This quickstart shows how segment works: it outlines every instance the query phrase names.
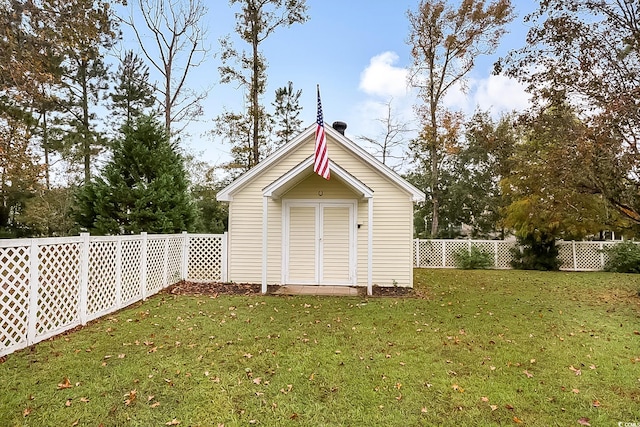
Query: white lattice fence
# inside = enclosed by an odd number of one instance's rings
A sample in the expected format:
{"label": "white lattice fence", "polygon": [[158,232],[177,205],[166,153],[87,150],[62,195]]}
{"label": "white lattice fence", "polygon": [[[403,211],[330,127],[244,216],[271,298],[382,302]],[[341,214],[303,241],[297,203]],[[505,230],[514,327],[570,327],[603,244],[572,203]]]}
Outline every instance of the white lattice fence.
{"label": "white lattice fence", "polygon": [[226,260],[227,232],[222,235],[189,235],[188,275],[190,280],[201,281],[227,281],[226,268],[227,264]]}
{"label": "white lattice fence", "polygon": [[511,255],[510,249],[515,246],[515,242],[505,241],[473,240],[440,240],[436,239],[432,240],[416,239],[414,242],[414,267],[429,268],[456,268],[454,254],[460,251],[470,250],[473,245],[483,251],[490,253],[493,257],[493,268],[502,269],[510,268]]}
{"label": "white lattice fence", "polygon": [[[493,268],[502,269],[509,269],[512,258],[510,250],[518,245],[515,241],[460,240],[416,240],[414,242],[414,267],[429,268],[455,268],[454,254],[458,251],[468,249],[474,246],[493,255]],[[568,271],[598,271],[603,269],[608,259],[608,255],[602,250],[615,245],[615,242],[582,242],[560,241],[556,243],[558,248],[561,265],[560,269]]]}
{"label": "white lattice fence", "polygon": [[27,340],[29,313],[29,280],[30,274],[29,267],[30,247],[22,240],[0,241],[0,289],[0,355],[14,351],[25,346]]}
{"label": "white lattice fence", "polygon": [[110,239],[95,240],[90,242],[89,259],[87,301],[87,312],[90,320],[98,317],[109,312],[117,305],[121,302],[121,292],[119,288],[119,283],[117,270],[121,262],[118,252],[121,248],[121,242]]}
{"label": "white lattice fence", "polygon": [[139,261],[142,257],[142,252],[143,240],[138,236],[131,236],[121,240],[120,260],[115,262],[120,265],[121,283],[121,292],[122,304],[126,306],[135,301],[142,299],[143,295],[143,279],[142,274],[143,266]]}
{"label": "white lattice fence", "polygon": [[[37,309],[35,319],[30,316],[30,327],[35,329],[34,339],[43,340],[80,324],[81,270],[82,242],[75,238],[70,238],[63,241],[48,241],[47,243],[38,245],[37,296]],[[31,286],[31,293],[35,289]]]}
{"label": "white lattice fence", "polygon": [[11,240],[0,240],[0,357],[122,308],[151,295],[176,282],[186,279],[188,266],[192,266],[196,275],[194,279],[221,280],[226,278],[226,235],[194,235],[193,260],[189,260],[189,235],[149,235],[143,234],[135,236],[92,237],[86,234],[79,237]]}

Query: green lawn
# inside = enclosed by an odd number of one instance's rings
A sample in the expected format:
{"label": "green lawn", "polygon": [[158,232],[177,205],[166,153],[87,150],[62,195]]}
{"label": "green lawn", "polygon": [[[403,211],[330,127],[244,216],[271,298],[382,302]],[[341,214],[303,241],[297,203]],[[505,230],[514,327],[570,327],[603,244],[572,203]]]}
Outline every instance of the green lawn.
{"label": "green lawn", "polygon": [[259,425],[266,426],[424,426],[516,426],[609,426],[640,421],[640,276],[603,273],[556,273],[504,271],[415,270],[415,286],[420,298],[310,297],[243,296],[191,297],[162,294],[73,332],[8,356],[0,366],[0,426],[213,426]]}

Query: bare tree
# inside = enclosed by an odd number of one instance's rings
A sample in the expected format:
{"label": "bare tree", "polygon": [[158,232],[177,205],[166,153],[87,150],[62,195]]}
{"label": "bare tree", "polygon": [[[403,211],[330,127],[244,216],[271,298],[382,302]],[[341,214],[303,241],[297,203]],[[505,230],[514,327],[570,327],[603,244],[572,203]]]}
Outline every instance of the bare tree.
{"label": "bare tree", "polygon": [[[401,122],[394,114],[392,104],[393,99],[391,98],[384,104],[386,111],[386,116],[374,120],[381,124],[383,129],[377,138],[361,135],[356,138],[368,144],[373,151],[372,152],[382,163],[390,167],[394,170],[401,168],[405,157],[403,148],[406,143],[405,135],[413,130],[408,123]],[[388,164],[389,161],[393,162],[393,165]],[[399,154],[398,150],[401,150]]]}
{"label": "bare tree", "polygon": [[209,50],[203,43],[207,32],[201,23],[208,9],[198,0],[135,0],[134,3],[144,23],[144,28],[136,24],[133,13],[124,22],[131,27],[145,56],[162,77],[162,82],[156,86],[158,102],[164,112],[164,123],[167,133],[171,134],[173,125],[180,122],[190,122],[202,113],[201,101],[206,97],[206,91],[198,92],[185,86],[190,71],[203,63]]}
{"label": "bare tree", "polygon": [[422,104],[417,107],[418,116],[422,123],[422,131],[416,144],[413,144],[415,155],[428,165],[431,178],[429,191],[433,208],[433,215],[431,235],[435,236],[438,231],[438,214],[440,201],[439,186],[439,168],[446,146],[451,129],[446,127],[447,117],[451,117],[451,112],[447,112],[442,105],[443,97],[458,84],[464,88],[465,77],[472,69],[478,56],[493,52],[505,31],[505,25],[513,19],[513,8],[510,0],[494,0],[485,6],[485,0],[462,0],[458,9],[454,9],[447,0],[421,0],[415,12],[409,11],[410,32],[409,41],[413,58],[413,65],[409,79],[412,86],[418,89]]}

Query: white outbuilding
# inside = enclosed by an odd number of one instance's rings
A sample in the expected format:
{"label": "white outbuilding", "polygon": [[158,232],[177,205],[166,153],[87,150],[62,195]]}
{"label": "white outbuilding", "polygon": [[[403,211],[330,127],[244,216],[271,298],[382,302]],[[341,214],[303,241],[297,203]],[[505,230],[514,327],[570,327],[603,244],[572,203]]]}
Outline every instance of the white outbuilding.
{"label": "white outbuilding", "polygon": [[333,127],[325,126],[331,179],[326,180],[313,171],[316,124],[311,126],[218,193],[217,200],[229,202],[228,259],[227,280],[240,283],[261,283],[263,293],[269,285],[325,285],[366,286],[368,294],[372,294],[372,285],[413,287],[412,265],[413,204],[425,200],[425,194],[379,161],[371,154],[343,134],[345,125],[337,121]]}

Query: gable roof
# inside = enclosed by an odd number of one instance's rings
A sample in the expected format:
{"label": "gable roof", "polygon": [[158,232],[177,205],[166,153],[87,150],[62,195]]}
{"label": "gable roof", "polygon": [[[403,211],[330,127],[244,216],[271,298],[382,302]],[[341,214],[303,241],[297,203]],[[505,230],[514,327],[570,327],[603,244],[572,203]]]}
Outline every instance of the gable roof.
{"label": "gable roof", "polygon": [[[368,152],[334,129],[330,126],[325,126],[325,133],[370,167],[378,172],[410,195],[414,202],[424,201],[426,197],[424,193],[408,182],[399,175]],[[294,139],[281,147],[253,168],[246,172],[226,187],[217,193],[217,201],[233,201],[233,195],[253,179],[289,153],[304,143],[310,136],[315,135],[315,123],[302,132]],[[307,159],[265,188],[262,193],[266,196],[277,196],[277,192],[269,194],[267,190],[278,188],[278,184],[284,185],[304,173],[307,167],[302,165],[310,160]],[[330,167],[336,168],[339,178],[366,198],[367,194],[365,190],[366,186],[342,169],[338,172],[337,165],[332,162]],[[348,177],[352,178],[356,181],[350,181]]]}
{"label": "gable roof", "polygon": [[[275,199],[279,198],[283,194],[310,175],[314,174],[313,167],[315,162],[314,156],[312,155],[280,177],[263,189],[263,195]],[[355,193],[364,198],[372,198],[374,191],[330,159],[329,160],[329,167],[331,171],[331,177],[337,179],[342,182]]]}

